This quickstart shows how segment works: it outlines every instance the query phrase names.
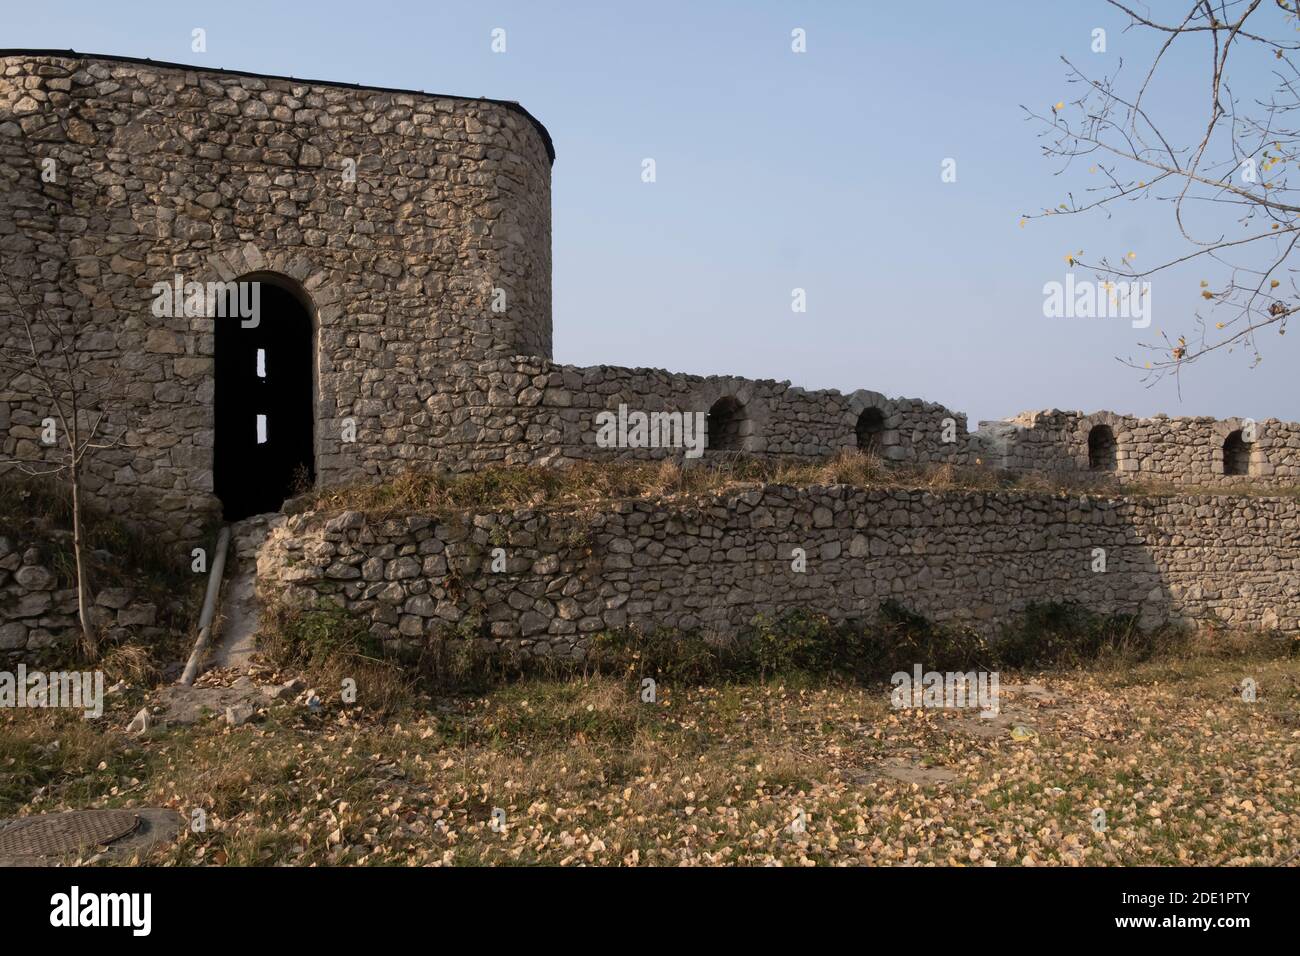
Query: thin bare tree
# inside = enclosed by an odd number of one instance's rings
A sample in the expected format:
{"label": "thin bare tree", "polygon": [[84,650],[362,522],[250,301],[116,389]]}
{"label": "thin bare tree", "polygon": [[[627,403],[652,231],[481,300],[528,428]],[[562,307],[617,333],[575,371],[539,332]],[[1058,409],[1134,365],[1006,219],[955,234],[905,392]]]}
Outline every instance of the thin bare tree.
{"label": "thin bare tree", "polygon": [[[1078,98],[1038,111],[1022,106],[1029,118],[1042,125],[1043,155],[1059,161],[1058,175],[1085,165],[1094,184],[1020,220],[1098,212],[1108,216],[1118,202],[1169,203],[1179,235],[1190,245],[1185,251],[1153,265],[1137,267],[1133,251],[1116,260],[1069,254],[1068,264],[1093,269],[1104,282],[1137,282],[1191,262],[1206,267],[1198,288],[1205,308],[1188,317],[1185,331],[1160,332],[1158,340],[1141,343],[1145,357],[1122,359],[1153,382],[1219,350],[1245,349],[1256,365],[1262,358],[1258,336],[1268,328],[1285,335],[1288,319],[1300,306],[1296,251],[1300,236],[1300,183],[1296,181],[1300,150],[1300,72],[1296,67],[1300,0],[1185,0],[1180,13],[1166,20],[1118,0],[1105,1],[1130,19],[1124,33],[1146,31],[1154,39],[1150,64],[1127,84],[1122,59],[1109,75],[1091,76],[1064,56],[1068,82],[1079,89]],[[1180,92],[1180,114],[1157,119],[1152,87],[1171,58],[1185,51],[1205,59],[1205,87]],[[1188,109],[1204,112],[1183,143],[1167,131],[1185,120]],[[1242,79],[1241,91],[1233,92],[1232,80]],[[1243,231],[1234,237],[1225,228],[1231,225]]]}
{"label": "thin bare tree", "polygon": [[105,363],[90,360],[84,345],[93,330],[88,306],[47,308],[39,291],[19,291],[14,273],[6,266],[0,269],[0,393],[28,398],[28,407],[47,408],[36,439],[14,439],[12,450],[0,457],[0,467],[13,468],[28,476],[66,480],[71,494],[72,537],[82,652],[92,659],[98,654],[98,640],[88,614],[93,598],[87,571],[83,479],[89,458],[99,451],[122,443],[123,434],[106,434],[111,409],[122,406],[122,375],[116,371],[105,372]]}

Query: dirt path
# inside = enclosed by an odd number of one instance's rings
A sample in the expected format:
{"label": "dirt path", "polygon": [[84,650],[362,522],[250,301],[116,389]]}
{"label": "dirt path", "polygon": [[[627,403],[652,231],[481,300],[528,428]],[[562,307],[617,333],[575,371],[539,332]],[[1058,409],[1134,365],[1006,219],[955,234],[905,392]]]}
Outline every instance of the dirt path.
{"label": "dirt path", "polygon": [[227,584],[223,596],[218,640],[211,653],[209,667],[227,669],[243,669],[247,667],[256,648],[256,638],[259,622],[260,606],[255,593],[256,575],[255,565],[240,561],[237,572]]}

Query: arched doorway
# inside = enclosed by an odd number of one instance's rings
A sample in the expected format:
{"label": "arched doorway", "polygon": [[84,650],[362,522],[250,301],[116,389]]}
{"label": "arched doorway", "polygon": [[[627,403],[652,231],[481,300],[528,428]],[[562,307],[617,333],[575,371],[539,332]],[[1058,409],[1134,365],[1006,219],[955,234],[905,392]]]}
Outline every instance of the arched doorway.
{"label": "arched doorway", "polygon": [[1117,467],[1117,443],[1112,429],[1107,424],[1098,424],[1091,429],[1088,436],[1089,468],[1095,471],[1115,471]]}
{"label": "arched doorway", "polygon": [[858,419],[855,429],[857,448],[867,454],[879,456],[882,452],[881,436],[884,430],[885,424],[884,414],[879,408],[869,407],[862,412]]}
{"label": "arched doorway", "polygon": [[1223,474],[1228,476],[1237,475],[1248,475],[1250,471],[1250,450],[1243,438],[1242,430],[1235,430],[1228,435],[1223,444]]}
{"label": "arched doorway", "polygon": [[744,405],[735,397],[725,396],[714,402],[706,416],[706,448],[713,450],[726,450],[735,451],[742,450],[744,446],[744,424],[746,420]]}
{"label": "arched doorway", "polygon": [[285,499],[310,487],[314,482],[313,322],[308,308],[295,292],[271,279],[255,275],[241,280],[260,282],[257,323],[246,323],[237,316],[215,318],[214,465],[214,492],[222,500],[224,518],[229,521],[280,509]]}

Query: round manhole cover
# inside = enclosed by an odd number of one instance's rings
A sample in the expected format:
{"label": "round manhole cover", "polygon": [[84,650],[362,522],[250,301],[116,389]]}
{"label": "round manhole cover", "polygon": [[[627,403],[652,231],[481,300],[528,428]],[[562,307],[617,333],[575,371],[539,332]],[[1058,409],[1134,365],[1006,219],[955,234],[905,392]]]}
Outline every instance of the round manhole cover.
{"label": "round manhole cover", "polygon": [[50,857],[61,856],[115,841],[133,832],[139,824],[139,818],[133,810],[87,810],[41,815],[7,821],[7,825],[0,826],[0,857]]}

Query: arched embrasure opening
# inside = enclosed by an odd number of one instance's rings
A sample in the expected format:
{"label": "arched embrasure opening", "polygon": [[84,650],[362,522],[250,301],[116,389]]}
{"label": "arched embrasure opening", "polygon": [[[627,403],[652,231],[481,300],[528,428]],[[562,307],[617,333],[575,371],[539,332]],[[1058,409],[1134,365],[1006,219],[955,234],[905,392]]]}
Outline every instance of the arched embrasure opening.
{"label": "arched embrasure opening", "polygon": [[743,404],[736,398],[728,396],[718,399],[709,410],[706,422],[706,447],[711,450],[742,450],[744,437],[742,426],[746,418]]}
{"label": "arched embrasure opening", "polygon": [[222,501],[224,518],[229,521],[280,509],[285,499],[312,486],[315,479],[314,442],[314,341],[312,316],[308,305],[291,288],[272,277],[252,276],[239,281],[258,282],[256,323],[233,314],[215,317],[214,466],[214,492]]}
{"label": "arched embrasure opening", "polygon": [[1088,444],[1089,466],[1092,471],[1117,471],[1117,443],[1112,429],[1107,424],[1098,424],[1091,429],[1088,436]]}
{"label": "arched embrasure opening", "polygon": [[1235,430],[1228,435],[1224,442],[1223,449],[1223,474],[1228,475],[1248,475],[1250,468],[1250,448],[1243,439],[1241,430]]}
{"label": "arched embrasure opening", "polygon": [[858,449],[869,454],[880,455],[882,451],[881,437],[885,427],[884,413],[878,408],[871,407],[864,410],[859,417],[855,427],[856,441]]}

